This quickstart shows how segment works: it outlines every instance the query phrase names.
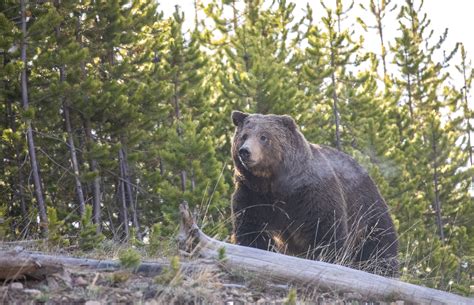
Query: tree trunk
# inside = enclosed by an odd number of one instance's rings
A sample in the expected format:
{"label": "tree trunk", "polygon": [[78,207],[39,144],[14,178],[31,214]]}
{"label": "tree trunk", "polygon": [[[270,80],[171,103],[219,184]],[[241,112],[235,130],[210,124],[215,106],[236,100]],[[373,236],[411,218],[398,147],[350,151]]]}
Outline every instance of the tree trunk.
{"label": "tree trunk", "polygon": [[340,116],[338,106],[337,85],[335,73],[336,66],[335,59],[335,53],[333,44],[332,40],[332,36],[330,33],[331,46],[330,44],[331,51],[330,49],[331,55],[331,66],[332,70],[331,75],[331,81],[333,89],[332,95],[333,103],[333,111],[335,126],[335,138],[336,142],[335,145],[337,149],[337,150],[341,151],[340,127]]}
{"label": "tree trunk", "polygon": [[134,199],[131,207],[132,211],[132,218],[133,224],[136,229],[136,233],[137,237],[139,240],[143,240],[143,235],[141,231],[140,230],[140,223],[138,219],[138,198],[137,200],[138,194],[138,190],[135,190],[135,194],[134,195],[135,199]]}
{"label": "tree trunk", "polygon": [[137,206],[132,189],[132,185],[131,181],[127,155],[126,149],[122,142],[122,149],[121,147],[122,155],[122,161],[123,181],[125,184],[126,198],[128,201],[128,206],[130,207],[132,214],[132,222],[136,230],[137,237],[141,240],[142,239],[142,235],[140,231],[140,228],[138,220],[137,210]]}
{"label": "tree trunk", "polygon": [[159,165],[160,175],[162,176],[164,175],[165,167],[163,162],[164,162],[162,158],[160,156],[159,158]]}
{"label": "tree trunk", "polygon": [[199,8],[198,5],[199,0],[194,0],[194,4],[193,2],[194,8],[194,30],[197,31],[198,29],[199,22],[198,13]]}
{"label": "tree trunk", "polygon": [[186,184],[187,174],[185,170],[182,170],[180,174],[181,184],[181,189],[183,193],[185,192],[186,188]]}
{"label": "tree trunk", "polygon": [[[85,203],[82,184],[80,180],[80,174],[75,145],[74,142],[74,138],[71,125],[70,116],[70,111],[67,100],[67,97],[63,97],[62,106],[63,110],[63,114],[65,122],[66,131],[68,136],[68,146],[70,153],[71,161],[73,169],[76,189],[76,193],[79,207],[79,213],[81,217],[85,214]],[[60,67],[60,81],[65,83],[66,73],[64,65]]]}
{"label": "tree trunk", "polygon": [[436,139],[434,129],[434,124],[431,124],[432,132],[432,142],[433,164],[433,181],[435,196],[434,200],[433,205],[436,215],[436,221],[441,242],[443,244],[445,243],[445,239],[443,227],[443,223],[441,211],[441,204],[439,196],[439,185],[438,168],[438,164],[437,160],[438,156]]}
{"label": "tree trunk", "polygon": [[[101,200],[100,181],[100,177],[99,173],[98,162],[94,158],[90,157],[88,161],[90,166],[90,170],[94,175],[94,179],[92,184],[93,194],[93,221],[97,226],[97,233],[101,232]],[[86,144],[88,147],[89,152],[90,152],[93,141],[91,129],[89,119],[83,118],[84,129],[86,138]]]}
{"label": "tree trunk", "polygon": [[365,300],[378,301],[401,300],[416,304],[473,304],[474,300],[446,292],[405,283],[399,280],[380,276],[338,265],[294,257],[259,249],[231,244],[216,240],[206,235],[198,228],[186,203],[180,205],[181,222],[178,240],[181,248],[192,253],[207,258],[218,259],[226,270],[232,270],[238,273],[243,271],[250,272],[265,280],[275,280],[287,283],[291,283],[334,293],[355,293]]}
{"label": "tree trunk", "polygon": [[[175,76],[173,82],[173,91],[174,89],[173,97],[173,101],[175,114],[175,118],[178,123],[181,119],[181,112],[179,103],[179,99],[178,92],[179,82],[177,78],[177,76]],[[184,193],[186,190],[186,186],[187,174],[185,169],[182,169],[180,173],[181,187],[181,191]],[[181,140],[182,137],[183,132],[179,126],[177,128],[177,132],[178,136]]]}
{"label": "tree trunk", "polygon": [[[384,12],[388,4],[384,0],[382,3],[382,8],[380,2],[378,0],[377,5],[373,4],[373,11],[376,18],[376,25],[379,36],[381,47],[381,56],[383,69],[384,81],[387,76],[386,57],[386,50],[384,42],[383,29],[382,19],[383,19],[382,13]],[[373,3],[372,0],[371,5]]]}
{"label": "tree trunk", "polygon": [[124,236],[125,240],[128,240],[130,236],[129,227],[128,211],[126,195],[125,176],[124,172],[123,159],[124,158],[122,149],[119,149],[119,166],[120,170],[119,185],[119,195],[122,206],[121,205],[121,210],[123,225]]}
{"label": "tree trunk", "polygon": [[[413,102],[412,91],[412,81],[410,72],[408,72],[407,75],[407,89],[408,99],[408,103],[410,118],[413,122],[414,116]],[[405,63],[408,56],[405,50]]]}
{"label": "tree trunk", "polygon": [[237,29],[238,25],[237,21],[238,19],[238,13],[236,5],[236,0],[232,0],[232,6],[233,16],[232,21],[234,29],[233,27],[234,34]]}
{"label": "tree trunk", "polygon": [[[35,190],[35,196],[37,201],[41,232],[43,235],[47,235],[48,229],[48,222],[45,202],[44,200],[42,186],[36,154],[32,128],[31,119],[27,119],[26,122],[27,136],[28,148]],[[24,111],[28,110],[29,106],[28,95],[27,70],[28,72],[27,63],[27,44],[26,7],[25,0],[20,0],[21,8],[21,28],[22,32],[21,47],[21,60],[23,64],[23,68],[21,71],[21,82],[22,104]]]}
{"label": "tree trunk", "polygon": [[191,174],[191,191],[194,192],[196,187],[195,177],[194,175],[194,171],[192,171]]}
{"label": "tree trunk", "polygon": [[[467,135],[468,143],[467,143],[469,151],[469,164],[472,168],[473,164],[473,150],[471,138],[471,132],[472,128],[471,123],[471,116],[469,106],[468,95],[470,88],[472,78],[472,74],[471,74],[468,82],[467,72],[468,68],[466,66],[466,53],[464,47],[465,46],[461,46],[461,54],[462,58],[461,65],[463,76],[463,85],[464,113],[464,117],[467,118]],[[474,184],[474,176],[471,179],[471,188]]]}

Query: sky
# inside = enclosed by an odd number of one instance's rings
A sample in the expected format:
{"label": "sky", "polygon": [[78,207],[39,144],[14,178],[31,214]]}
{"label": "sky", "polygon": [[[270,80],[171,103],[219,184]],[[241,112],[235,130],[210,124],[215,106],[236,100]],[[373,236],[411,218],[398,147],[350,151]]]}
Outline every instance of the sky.
{"label": "sky", "polygon": [[425,0],[425,10],[432,22],[433,28],[438,32],[448,27],[448,43],[453,44],[457,42],[462,42],[470,58],[474,58],[474,15],[474,1],[470,0],[452,0],[448,1],[438,0]]}

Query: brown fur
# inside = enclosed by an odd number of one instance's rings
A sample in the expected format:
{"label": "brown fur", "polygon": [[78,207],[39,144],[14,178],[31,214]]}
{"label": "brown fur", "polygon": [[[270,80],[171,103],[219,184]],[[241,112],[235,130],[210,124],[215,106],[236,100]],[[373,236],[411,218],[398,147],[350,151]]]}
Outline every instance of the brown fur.
{"label": "brown fur", "polygon": [[236,129],[232,147],[232,153],[235,169],[235,191],[232,197],[233,218],[235,239],[238,244],[273,250],[290,254],[344,264],[380,274],[396,275],[398,271],[397,253],[398,249],[397,237],[386,205],[377,188],[365,170],[349,156],[332,148],[311,144],[304,137],[291,117],[287,116],[251,114],[234,111],[232,117]]}

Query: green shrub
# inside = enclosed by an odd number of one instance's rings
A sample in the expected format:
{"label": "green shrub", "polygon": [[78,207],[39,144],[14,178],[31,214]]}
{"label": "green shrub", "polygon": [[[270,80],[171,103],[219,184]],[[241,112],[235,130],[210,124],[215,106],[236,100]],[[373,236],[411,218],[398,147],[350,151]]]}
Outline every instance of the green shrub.
{"label": "green shrub", "polygon": [[84,216],[81,219],[81,226],[79,236],[79,246],[81,250],[85,251],[89,251],[95,248],[99,245],[104,241],[105,237],[102,233],[97,233],[97,224],[92,223],[92,206],[88,205],[85,210]]}
{"label": "green shrub", "polygon": [[134,269],[138,267],[140,265],[141,261],[141,257],[140,253],[136,250],[132,248],[129,248],[119,251],[119,257],[120,265],[124,268],[130,269]]}

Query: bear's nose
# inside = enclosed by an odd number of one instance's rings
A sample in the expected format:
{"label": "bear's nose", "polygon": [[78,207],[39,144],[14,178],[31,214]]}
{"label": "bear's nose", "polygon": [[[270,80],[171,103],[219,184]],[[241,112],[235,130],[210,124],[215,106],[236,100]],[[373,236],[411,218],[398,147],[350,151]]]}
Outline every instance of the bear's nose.
{"label": "bear's nose", "polygon": [[244,160],[245,160],[249,159],[250,155],[250,151],[247,148],[243,147],[239,149],[239,156]]}

